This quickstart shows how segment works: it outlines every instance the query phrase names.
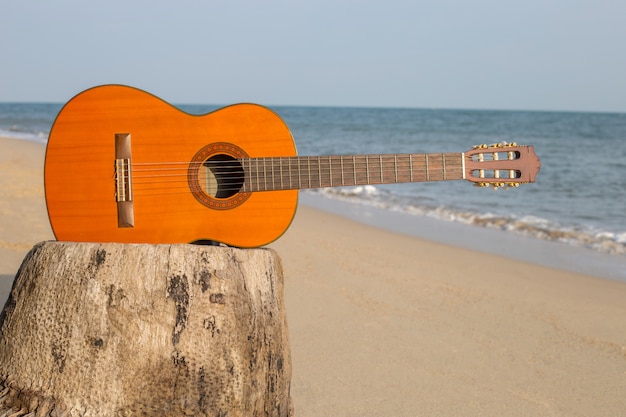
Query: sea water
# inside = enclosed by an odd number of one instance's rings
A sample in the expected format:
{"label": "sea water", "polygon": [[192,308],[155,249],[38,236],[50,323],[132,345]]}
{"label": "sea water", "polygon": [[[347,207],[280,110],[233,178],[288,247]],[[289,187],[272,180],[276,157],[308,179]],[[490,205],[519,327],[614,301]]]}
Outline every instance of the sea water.
{"label": "sea water", "polygon": [[[380,108],[303,107],[270,106],[289,126],[297,145],[299,155],[317,155],[463,152],[478,144],[508,142],[534,146],[542,164],[536,183],[525,184],[518,188],[497,190],[476,188],[468,181],[456,181],[335,188],[310,191],[322,197],[367,207],[445,222],[455,222],[478,228],[499,230],[518,235],[587,249],[595,252],[626,258],[626,113],[597,113]],[[0,103],[0,135],[45,142],[55,117],[63,105],[55,103]],[[220,107],[213,105],[180,105],[181,109],[193,114],[202,114]]]}

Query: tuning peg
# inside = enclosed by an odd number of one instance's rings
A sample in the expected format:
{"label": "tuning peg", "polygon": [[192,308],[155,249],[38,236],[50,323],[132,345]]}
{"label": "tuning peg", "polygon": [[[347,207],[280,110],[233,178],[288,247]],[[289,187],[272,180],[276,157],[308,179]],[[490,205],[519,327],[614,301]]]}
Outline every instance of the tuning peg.
{"label": "tuning peg", "polygon": [[512,147],[516,147],[518,146],[517,143],[513,142],[510,143],[505,141],[501,141],[503,142],[495,143],[494,143],[490,145],[486,145],[487,148],[497,148]]}
{"label": "tuning peg", "polygon": [[482,188],[492,187],[494,190],[502,188],[502,189],[513,188],[517,188],[522,184],[519,182],[475,182],[474,186]]}
{"label": "tuning peg", "polygon": [[495,149],[507,147],[518,147],[518,144],[515,142],[510,142],[502,141],[502,142],[490,144],[482,144],[476,145],[471,148],[475,150],[480,149]]}
{"label": "tuning peg", "polygon": [[517,188],[519,187],[521,183],[517,182],[510,182],[506,183],[502,182],[498,182],[496,183],[492,183],[494,189],[498,189],[500,188],[504,189],[513,188]]}

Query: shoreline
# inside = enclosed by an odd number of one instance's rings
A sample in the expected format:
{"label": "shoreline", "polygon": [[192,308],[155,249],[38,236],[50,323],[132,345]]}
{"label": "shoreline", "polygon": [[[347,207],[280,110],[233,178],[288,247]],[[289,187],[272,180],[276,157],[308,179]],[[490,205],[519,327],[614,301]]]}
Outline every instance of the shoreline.
{"label": "shoreline", "polygon": [[[284,273],[284,287],[293,369],[291,392],[297,416],[368,416],[393,415],[470,416],[498,415],[503,417],[546,416],[619,415],[626,407],[626,283],[534,264],[478,250],[472,243],[473,234],[450,232],[453,237],[468,239],[472,249],[412,236],[405,222],[398,221],[399,232],[387,230],[346,217],[316,208],[305,195],[289,230],[269,247],[279,253]],[[0,137],[0,168],[3,173],[0,189],[0,302],[4,305],[16,273],[26,253],[36,243],[54,238],[46,214],[43,184],[44,145]],[[442,234],[439,223],[417,228],[422,233]],[[510,244],[488,240],[510,251]]]}
{"label": "shoreline", "polygon": [[[38,242],[54,238],[47,216],[47,211],[45,203],[43,179],[43,164],[45,156],[45,144],[36,142],[4,137],[0,137],[0,171],[3,175],[0,179],[0,278],[4,284],[8,279],[12,280],[27,252]],[[3,284],[0,288],[0,300],[3,304],[8,292]]]}

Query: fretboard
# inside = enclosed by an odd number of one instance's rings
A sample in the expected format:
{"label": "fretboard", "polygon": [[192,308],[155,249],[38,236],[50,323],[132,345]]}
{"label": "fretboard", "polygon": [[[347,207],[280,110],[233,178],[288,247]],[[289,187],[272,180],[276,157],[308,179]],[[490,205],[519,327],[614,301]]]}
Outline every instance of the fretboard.
{"label": "fretboard", "polygon": [[245,178],[242,191],[247,192],[347,186],[453,180],[464,179],[463,153],[437,153],[435,154],[401,154],[322,156],[252,158],[240,159]]}

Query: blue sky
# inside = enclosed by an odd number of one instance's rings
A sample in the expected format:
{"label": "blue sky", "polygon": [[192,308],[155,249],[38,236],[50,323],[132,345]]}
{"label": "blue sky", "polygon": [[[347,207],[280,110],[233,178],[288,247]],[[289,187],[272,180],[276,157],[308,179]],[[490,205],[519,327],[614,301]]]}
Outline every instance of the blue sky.
{"label": "blue sky", "polygon": [[0,101],[41,101],[64,102],[80,91],[98,84],[121,83],[144,89],[170,102],[224,104],[245,101],[271,105],[302,105],[598,111],[626,112],[626,1],[611,0],[437,0],[433,1],[367,0],[122,0],[0,0]]}

